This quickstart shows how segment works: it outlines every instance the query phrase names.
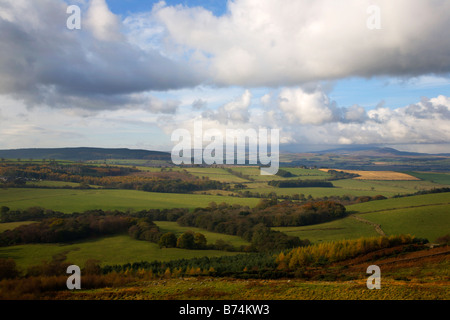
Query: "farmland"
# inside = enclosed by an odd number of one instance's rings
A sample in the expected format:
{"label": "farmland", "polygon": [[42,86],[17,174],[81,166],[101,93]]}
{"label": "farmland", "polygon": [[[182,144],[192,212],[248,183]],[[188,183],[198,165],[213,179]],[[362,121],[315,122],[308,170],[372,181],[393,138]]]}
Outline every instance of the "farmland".
{"label": "farmland", "polygon": [[220,234],[206,231],[202,229],[193,227],[185,227],[181,226],[175,222],[159,221],[155,222],[162,231],[169,232],[173,232],[177,235],[179,235],[186,231],[201,232],[206,236],[208,243],[213,243],[220,239],[230,243],[235,246],[248,245],[249,243],[241,238],[240,237],[223,234]]}
{"label": "farmland", "polygon": [[[349,173],[354,173],[360,175],[354,179],[361,180],[372,180],[401,181],[420,180],[420,178],[405,173],[390,171],[372,171],[352,170],[341,170]],[[327,171],[330,169],[319,169],[322,171]]]}
{"label": "farmland", "polygon": [[450,218],[449,212],[450,206],[450,193],[444,193],[440,194],[431,194],[374,201],[360,204],[348,205],[347,209],[352,215],[342,219],[317,225],[301,227],[284,227],[275,229],[291,235],[296,235],[300,237],[306,238],[315,243],[319,243],[323,241],[331,241],[344,238],[347,239],[355,239],[363,236],[367,237],[376,235],[375,229],[369,224],[356,220],[355,216],[381,226],[381,228],[385,234],[390,235],[405,233],[428,239],[433,242],[439,237],[444,235],[449,232]]}
{"label": "farmland", "polygon": [[43,262],[51,262],[54,256],[61,255],[66,256],[68,261],[83,267],[88,259],[98,260],[101,265],[106,265],[123,264],[142,260],[147,261],[151,261],[155,260],[166,261],[177,259],[188,259],[196,257],[211,256],[218,256],[236,254],[223,251],[215,250],[187,250],[175,248],[161,248],[156,244],[132,239],[126,235],[117,235],[119,236],[106,237],[92,240],[82,241],[70,244],[34,244],[13,246],[4,248],[0,248],[0,258],[4,258],[11,257],[15,259],[19,269],[23,271],[32,266],[41,264]]}
{"label": "farmland", "polygon": [[227,202],[231,204],[237,203],[241,203],[252,206],[258,202],[258,199],[241,199],[239,198],[207,195],[164,194],[130,190],[81,190],[24,188],[10,189],[4,190],[0,190],[0,206],[7,206],[11,208],[25,208],[37,206],[60,211],[68,213],[93,209],[116,210],[139,210],[151,208],[192,208],[206,206],[211,202]]}
{"label": "farmland", "polygon": [[[350,299],[416,298],[420,295],[426,299],[443,299],[448,289],[448,283],[438,273],[448,266],[448,255],[439,253],[439,259],[408,264],[405,270],[391,268],[385,281],[386,289],[382,295],[361,290],[364,284],[360,270],[350,269],[339,275],[332,270],[343,270],[341,266],[316,265],[307,270],[286,271],[275,264],[274,253],[289,249],[290,244],[316,246],[346,239],[356,241],[384,236],[393,237],[408,233],[418,240],[398,250],[414,250],[425,255],[428,249],[423,242],[442,243],[448,234],[450,199],[449,192],[432,190],[450,187],[448,173],[344,170],[355,175],[345,176],[344,171],[297,167],[283,167],[279,176],[261,176],[258,167],[248,166],[200,167],[162,167],[146,160],[99,160],[82,164],[66,161],[58,163],[6,161],[3,165],[10,169],[19,168],[24,176],[37,175],[57,167],[57,174],[51,175],[52,179],[36,179],[5,183],[0,190],[0,207],[14,219],[0,224],[0,232],[35,224],[30,220],[20,220],[20,212],[35,211],[63,213],[65,217],[88,214],[133,216],[135,227],[152,220],[160,235],[173,234],[179,241],[185,234],[201,235],[209,247],[198,248],[166,247],[152,240],[139,238],[132,231],[89,237],[61,243],[18,243],[0,248],[0,259],[12,259],[21,275],[70,262],[86,269],[93,262],[105,270],[104,280],[115,277],[110,289],[96,287],[72,293],[59,291],[51,296],[58,299],[103,299],[110,297],[121,299],[180,299],[201,298],[232,299]],[[341,202],[345,205],[346,215],[336,214],[336,218],[323,218],[325,222],[313,223],[312,217],[327,217],[326,212]],[[176,193],[177,186],[187,183],[204,189]],[[271,181],[290,182],[306,187],[284,187]],[[158,284],[163,277],[166,281],[164,290],[155,291],[153,283]],[[399,279],[415,279],[414,285],[407,285]],[[385,259],[397,257],[386,250]],[[161,192],[149,191],[146,182],[156,189]],[[52,218],[59,225],[66,218]],[[190,213],[177,213],[178,208],[184,208]],[[263,226],[283,222],[286,226]],[[323,277],[337,281],[320,282]],[[218,266],[231,266],[229,272]],[[311,208],[322,212],[311,215]],[[217,274],[232,274],[230,279]],[[320,187],[325,181],[331,187]],[[261,283],[260,277],[271,278]],[[170,182],[170,188],[161,188]],[[204,276],[209,282],[200,282]],[[279,279],[283,275],[291,280]],[[167,263],[171,268],[157,263]],[[13,217],[17,210],[18,220]],[[129,270],[135,264],[137,269]],[[213,259],[226,259],[220,262]]]}

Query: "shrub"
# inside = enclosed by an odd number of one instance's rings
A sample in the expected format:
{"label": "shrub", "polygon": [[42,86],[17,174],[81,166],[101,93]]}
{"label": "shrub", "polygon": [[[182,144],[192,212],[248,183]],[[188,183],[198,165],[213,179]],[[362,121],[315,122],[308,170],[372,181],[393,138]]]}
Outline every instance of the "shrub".
{"label": "shrub", "polygon": [[5,279],[11,279],[17,277],[19,274],[18,270],[17,270],[15,261],[11,258],[5,259],[1,258],[3,259],[0,259],[0,280]]}

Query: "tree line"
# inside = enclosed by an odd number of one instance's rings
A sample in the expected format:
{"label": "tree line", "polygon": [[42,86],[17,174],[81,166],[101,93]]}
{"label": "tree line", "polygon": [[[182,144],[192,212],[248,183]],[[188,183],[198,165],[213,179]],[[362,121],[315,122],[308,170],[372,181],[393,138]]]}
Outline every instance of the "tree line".
{"label": "tree line", "polygon": [[1,222],[36,221],[36,222],[22,225],[11,230],[0,233],[0,246],[8,246],[29,243],[62,243],[91,238],[123,233],[127,233],[131,238],[156,243],[162,248],[176,248],[201,250],[250,251],[254,249],[248,246],[235,247],[229,243],[218,239],[216,243],[208,244],[205,235],[199,232],[186,231],[178,237],[172,232],[163,233],[153,221],[175,221],[180,217],[188,212],[188,209],[157,209],[143,210],[132,213],[116,211],[90,210],[80,213],[65,214],[61,212],[35,207],[24,210],[11,210],[7,207],[3,206],[0,211],[1,215]]}
{"label": "tree line", "polygon": [[[228,250],[257,251],[272,251],[308,245],[309,241],[273,230],[272,227],[301,226],[321,223],[345,217],[347,212],[342,204],[332,201],[319,201],[304,203],[288,201],[279,201],[275,198],[261,200],[253,209],[247,206],[210,203],[208,207],[195,209],[191,212],[187,209],[160,209],[143,210],[136,212],[129,212],[93,210],[69,215],[36,207],[20,211],[12,211],[5,207],[0,208],[1,222],[22,221],[38,221],[0,234],[0,243],[4,245],[38,242],[64,242],[90,237],[123,232],[127,231],[130,236],[137,239],[158,243],[162,246],[171,247],[175,246],[174,236],[164,236],[164,242],[159,242],[164,235],[153,221],[175,221],[182,226],[195,227],[214,232],[238,236],[248,241],[250,245],[235,249],[224,243],[218,243],[216,248]],[[201,235],[183,235],[184,245],[180,245],[177,238],[177,247],[188,248],[212,248],[200,239]]]}
{"label": "tree line", "polygon": [[115,234],[125,232],[134,222],[132,218],[125,216],[104,215],[104,216],[89,214],[91,215],[81,215],[72,217],[48,218],[38,222],[21,225],[11,230],[6,230],[0,234],[0,246],[7,246],[30,243],[54,243],[69,242],[77,240]]}
{"label": "tree line", "polygon": [[205,208],[197,208],[192,212],[187,213],[179,218],[177,222],[181,225],[201,228],[213,232],[239,236],[250,242],[256,251],[265,251],[276,250],[305,245],[310,244],[306,238],[302,240],[297,237],[289,236],[283,233],[271,229],[272,227],[295,226],[301,226],[325,222],[344,217],[346,214],[345,207],[338,203],[330,201],[323,201],[304,204],[295,203],[290,201],[283,201],[278,203],[277,199],[262,199],[258,205],[254,208],[237,205],[230,206],[213,204],[209,207]]}
{"label": "tree line", "polygon": [[419,239],[409,235],[391,235],[393,236],[374,237],[326,242],[306,247],[300,247],[279,253],[276,260],[278,270],[293,271],[300,269],[304,269],[311,266],[321,266],[353,258],[371,252],[396,246],[417,243],[426,243],[427,239]]}
{"label": "tree line", "polygon": [[93,166],[80,164],[62,165],[43,164],[25,165],[18,164],[14,165],[0,165],[0,177],[3,177],[3,185],[9,187],[25,187],[27,182],[31,180],[48,180],[80,183],[80,187],[70,187],[73,188],[90,188],[89,185],[96,185],[106,188],[139,190],[151,192],[172,193],[187,193],[195,191],[210,190],[231,190],[230,184],[205,178],[199,178],[186,172],[166,171],[139,174],[139,170],[127,167]]}
{"label": "tree line", "polygon": [[273,180],[268,182],[268,185],[279,188],[308,188],[317,187],[326,188],[330,188],[334,187],[332,183],[328,181],[320,180],[303,180],[300,179],[296,180]]}

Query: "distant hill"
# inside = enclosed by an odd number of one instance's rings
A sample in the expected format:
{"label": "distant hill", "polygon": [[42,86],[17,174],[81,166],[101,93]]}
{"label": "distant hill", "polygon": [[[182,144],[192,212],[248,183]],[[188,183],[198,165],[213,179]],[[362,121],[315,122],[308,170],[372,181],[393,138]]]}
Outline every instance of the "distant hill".
{"label": "distant hill", "polygon": [[357,156],[393,156],[397,157],[406,156],[428,156],[429,154],[413,152],[400,151],[393,148],[385,147],[360,147],[356,148],[345,148],[326,150],[318,152],[314,152],[312,153],[329,154],[334,154],[349,155],[351,154]]}
{"label": "distant hill", "polygon": [[82,161],[93,160],[116,159],[133,159],[156,160],[171,160],[171,155],[167,152],[121,148],[98,148],[80,147],[78,148],[38,148],[18,149],[0,150],[0,157],[7,159],[15,159],[19,158],[24,159],[50,159],[63,160]]}
{"label": "distant hill", "polygon": [[421,171],[448,172],[450,167],[450,156],[443,154],[432,154],[400,151],[392,148],[371,146],[350,146],[344,148],[325,150],[316,152],[302,153],[293,153],[284,156],[283,161],[279,165],[286,166],[300,166],[324,168],[332,168],[352,170],[399,171]]}

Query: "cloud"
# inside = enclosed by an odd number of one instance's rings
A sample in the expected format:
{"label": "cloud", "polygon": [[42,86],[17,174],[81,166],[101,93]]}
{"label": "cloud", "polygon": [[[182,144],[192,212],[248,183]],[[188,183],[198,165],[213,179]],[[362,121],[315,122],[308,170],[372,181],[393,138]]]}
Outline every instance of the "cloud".
{"label": "cloud", "polygon": [[154,9],[154,14],[169,32],[166,40],[185,49],[186,54],[190,52],[201,53],[205,68],[216,83],[228,85],[257,86],[290,86],[317,80],[336,79],[354,76],[369,77],[381,75],[408,76],[427,74],[447,74],[450,70],[450,39],[445,31],[450,29],[450,2],[446,0],[420,1],[400,0],[396,1],[384,0],[375,1],[381,10],[381,30],[369,30],[366,24],[369,17],[366,10],[374,1],[349,0],[344,3],[331,0],[288,0],[282,1],[236,0],[228,1],[228,13],[218,17],[203,8],[161,5]]}
{"label": "cloud", "polygon": [[[300,1],[286,0],[282,5],[277,1],[236,0],[228,2],[228,12],[220,17],[201,7],[169,6],[162,2],[155,5],[151,11],[121,17],[112,13],[104,0],[78,1],[82,9],[82,30],[70,30],[66,28],[67,4],[61,0],[17,0],[0,2],[0,40],[2,44],[0,55],[0,94],[12,95],[32,106],[48,104],[53,107],[75,107],[93,110],[126,107],[137,102],[136,95],[152,91],[176,90],[204,85],[261,86],[290,87],[302,85],[304,96],[295,96],[294,92],[285,92],[290,103],[284,103],[283,108],[293,110],[292,117],[308,123],[333,121],[337,116],[334,109],[318,96],[310,95],[317,80],[360,76],[367,77],[384,74],[393,75],[412,75],[450,72],[450,39],[442,33],[450,27],[450,4],[444,0],[424,1],[378,1],[382,14],[382,30],[368,30],[366,26],[368,1],[351,0],[338,5],[332,0]],[[317,120],[308,117],[307,111],[298,106],[298,100],[316,99]],[[348,111],[348,121],[361,121],[363,114],[354,109]],[[222,109],[221,113],[228,113],[232,119],[241,116],[245,120],[245,113]],[[275,101],[268,96],[261,101],[267,106]]]}
{"label": "cloud", "polygon": [[450,99],[444,96],[440,96],[436,98],[431,100],[425,97],[417,104],[412,104],[408,106],[403,109],[404,114],[410,116],[414,117],[418,119],[423,119],[450,120],[450,110],[448,107],[450,104]]}
{"label": "cloud", "polygon": [[248,123],[250,114],[249,112],[249,108],[251,104],[251,100],[252,96],[250,90],[245,90],[245,92],[239,97],[232,101],[225,104],[221,106],[216,110],[207,110],[202,113],[203,118],[206,118],[211,120],[215,120],[223,124],[234,123]]}
{"label": "cloud", "polygon": [[110,11],[107,5],[105,0],[91,0],[89,8],[87,11],[86,16],[85,25],[90,29],[93,34],[98,40],[105,41],[118,41],[123,40],[123,36],[120,32],[120,19]]}
{"label": "cloud", "polygon": [[367,120],[367,115],[366,110],[362,107],[356,104],[352,106],[343,110],[344,113],[345,111],[344,117],[343,115],[345,121],[352,122],[361,123]]}
{"label": "cloud", "polygon": [[30,1],[19,0],[0,3],[0,40],[2,47],[0,54],[0,94],[8,94],[24,101],[30,106],[46,104],[55,107],[75,107],[101,109],[115,108],[135,103],[136,99],[134,94],[154,90],[164,90],[195,86],[199,83],[199,77],[193,70],[179,62],[169,59],[153,49],[145,50],[127,41],[125,36],[120,32],[121,23],[118,17],[111,13],[103,0],[92,0],[86,12],[86,19],[82,21],[82,30],[70,30],[66,29],[67,5],[61,1],[42,0]]}
{"label": "cloud", "polygon": [[309,145],[324,146],[349,145],[354,144],[358,145],[371,144],[385,145],[402,144],[431,144],[448,143],[450,139],[450,97],[442,95],[432,98],[422,98],[419,102],[402,107],[388,106],[384,103],[375,105],[371,108],[355,104],[348,106],[340,106],[330,98],[327,87],[309,85],[305,88],[301,87],[284,88],[268,93],[260,92],[260,96],[255,96],[253,89],[246,89],[242,94],[214,109],[206,108],[200,109],[190,108],[190,113],[178,113],[173,116],[161,115],[156,122],[161,129],[169,136],[173,130],[181,127],[193,131],[193,122],[202,120],[203,130],[212,129],[217,129],[223,132],[227,129],[245,129],[271,128],[280,130],[280,143],[286,145]]}
{"label": "cloud", "polygon": [[205,109],[207,105],[207,101],[206,101],[202,99],[197,99],[192,103],[192,107],[196,110],[198,110]]}
{"label": "cloud", "polygon": [[316,90],[310,93],[300,88],[296,89],[283,89],[279,95],[279,107],[284,113],[290,123],[308,124],[317,125],[330,122],[334,119],[333,110],[333,104],[325,93],[320,90]]}
{"label": "cloud", "polygon": [[307,144],[373,144],[448,143],[450,139],[450,98],[442,95],[434,98],[423,98],[420,102],[403,107],[397,108],[379,106],[367,111],[360,106],[340,107],[331,104],[328,96],[319,90],[312,93],[306,93],[299,89],[280,92],[280,106],[281,116],[276,124],[285,131],[292,142]]}

